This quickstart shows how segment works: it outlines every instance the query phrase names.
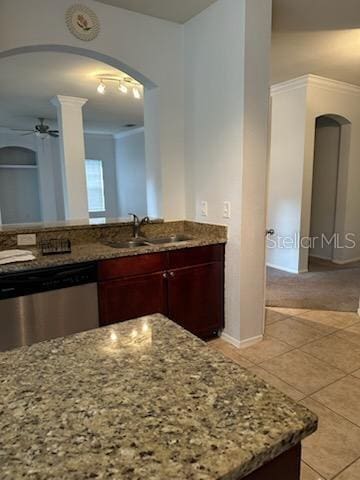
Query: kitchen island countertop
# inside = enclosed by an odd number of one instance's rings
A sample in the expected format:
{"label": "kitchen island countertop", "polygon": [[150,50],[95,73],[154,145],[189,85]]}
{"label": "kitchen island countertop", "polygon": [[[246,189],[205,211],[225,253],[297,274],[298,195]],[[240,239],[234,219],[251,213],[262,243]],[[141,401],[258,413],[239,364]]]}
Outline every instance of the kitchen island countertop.
{"label": "kitchen island countertop", "polygon": [[0,353],[0,476],[2,480],[102,479],[141,480],[228,480],[241,479],[289,449],[316,430],[317,420],[314,415],[253,375],[161,315],[153,315],[123,323],[6,352]]}

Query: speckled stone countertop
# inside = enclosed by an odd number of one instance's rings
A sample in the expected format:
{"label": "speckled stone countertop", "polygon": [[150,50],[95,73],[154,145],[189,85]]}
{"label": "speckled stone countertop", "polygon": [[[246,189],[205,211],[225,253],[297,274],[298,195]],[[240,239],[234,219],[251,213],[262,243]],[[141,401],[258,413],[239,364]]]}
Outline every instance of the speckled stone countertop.
{"label": "speckled stone countertop", "polygon": [[0,354],[0,479],[60,480],[108,479],[131,480],[232,480],[242,478],[298,443],[316,429],[317,420],[314,415],[253,375],[160,315],[154,315],[112,326],[50,341]]}
{"label": "speckled stone countertop", "polygon": [[65,254],[46,256],[42,256],[38,249],[26,247],[25,248],[32,251],[37,258],[32,261],[0,265],[0,274],[15,273],[66,265],[123,257],[140,255],[148,253],[152,253],[203,246],[222,243],[226,243],[226,239],[222,237],[195,237],[188,241],[158,245],[149,245],[132,248],[113,248],[107,245],[100,243],[93,243],[74,245],[71,254]]}

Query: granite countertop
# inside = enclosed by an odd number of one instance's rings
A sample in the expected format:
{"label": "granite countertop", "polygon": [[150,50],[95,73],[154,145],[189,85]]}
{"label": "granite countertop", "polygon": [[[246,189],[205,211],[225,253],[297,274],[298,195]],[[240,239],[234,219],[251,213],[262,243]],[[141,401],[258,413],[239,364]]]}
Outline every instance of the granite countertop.
{"label": "granite countertop", "polygon": [[59,480],[110,479],[133,480],[239,480],[295,445],[316,430],[317,419],[310,411],[294,402],[247,371],[206,346],[203,342],[159,314],[7,352],[0,353],[0,479]]}
{"label": "granite countertop", "polygon": [[66,265],[116,258],[174,250],[224,243],[228,240],[224,237],[208,236],[201,237],[199,236],[187,241],[157,245],[149,245],[132,248],[113,248],[102,243],[86,243],[72,246],[72,254],[65,254],[45,256],[41,255],[40,251],[35,248],[23,247],[27,250],[31,250],[37,258],[32,261],[0,265],[0,274],[15,273],[29,271],[44,268]]}

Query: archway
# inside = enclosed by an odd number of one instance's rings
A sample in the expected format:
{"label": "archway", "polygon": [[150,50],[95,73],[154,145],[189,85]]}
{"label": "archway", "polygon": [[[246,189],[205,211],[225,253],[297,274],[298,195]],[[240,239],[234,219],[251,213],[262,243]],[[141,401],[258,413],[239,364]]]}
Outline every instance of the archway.
{"label": "archway", "polygon": [[311,263],[315,264],[323,262],[337,262],[337,249],[345,234],[344,224],[346,203],[346,177],[350,139],[350,121],[344,117],[334,114],[326,114],[317,117],[315,124],[314,158],[313,163],[312,189],[310,223],[309,267],[311,271]]}
{"label": "archway", "polygon": [[160,133],[159,122],[160,122],[158,86],[150,79],[139,71],[128,65],[119,59],[94,50],[61,44],[48,44],[46,45],[36,45],[26,46],[4,51],[0,53],[0,59],[23,54],[37,52],[50,52],[67,53],[90,58],[101,62],[124,72],[134,78],[144,86],[144,116],[146,125],[145,146],[146,172],[146,189],[147,211],[150,216],[157,217],[163,216],[162,205],[162,178],[161,174]]}
{"label": "archway", "polygon": [[145,89],[151,89],[157,86],[154,82],[145,76],[140,72],[134,69],[120,60],[94,50],[72,46],[57,44],[50,44],[46,45],[34,45],[21,47],[5,51],[0,53],[0,58],[4,58],[10,56],[27,53],[38,52],[53,52],[68,53],[88,57],[100,61],[126,73],[131,76],[144,85]]}
{"label": "archway", "polygon": [[8,224],[34,223],[42,221],[38,170],[36,152],[28,148],[17,146],[8,146],[0,148],[0,217],[3,223]]}

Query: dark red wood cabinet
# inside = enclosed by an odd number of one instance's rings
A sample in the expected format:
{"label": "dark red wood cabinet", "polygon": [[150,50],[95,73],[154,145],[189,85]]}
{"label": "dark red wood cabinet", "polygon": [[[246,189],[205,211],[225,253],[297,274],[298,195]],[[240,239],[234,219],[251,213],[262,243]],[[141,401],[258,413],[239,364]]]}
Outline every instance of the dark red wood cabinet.
{"label": "dark red wood cabinet", "polygon": [[98,266],[100,325],[104,326],[138,317],[155,313],[162,313],[174,321],[201,338],[205,338],[213,335],[224,326],[224,245],[215,245],[151,254],[101,261]]}

